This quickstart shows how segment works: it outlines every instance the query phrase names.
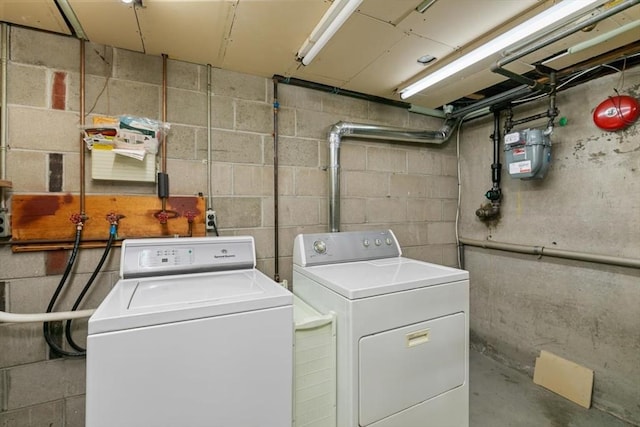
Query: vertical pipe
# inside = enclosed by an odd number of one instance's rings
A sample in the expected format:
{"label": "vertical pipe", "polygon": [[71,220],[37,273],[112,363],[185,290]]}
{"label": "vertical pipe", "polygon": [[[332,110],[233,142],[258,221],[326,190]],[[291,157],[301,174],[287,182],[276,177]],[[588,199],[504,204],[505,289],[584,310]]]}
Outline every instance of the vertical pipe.
{"label": "vertical pipe", "polygon": [[207,210],[213,210],[212,201],[212,177],[211,179],[212,171],[212,143],[211,120],[211,97],[212,93],[211,72],[211,65],[207,63]]}
{"label": "vertical pipe", "polygon": [[500,162],[500,152],[501,148],[500,143],[500,111],[494,111],[494,122],[493,145],[493,154],[492,175],[493,189],[500,189],[501,173],[502,166]]}
{"label": "vertical pipe", "polygon": [[85,123],[85,44],[85,40],[81,38],[79,39],[80,45],[80,110],[79,114],[80,118],[80,136],[79,140],[80,146],[80,214],[83,221],[86,219],[85,208],[85,174],[85,144],[83,138],[83,130]]}
{"label": "vertical pipe", "polygon": [[274,186],[274,279],[276,282],[280,282],[279,269],[279,253],[278,249],[279,245],[278,197],[278,136],[278,112],[279,108],[278,97],[278,83],[276,78],[273,78],[273,95],[274,99],[273,104],[273,114],[274,128],[273,135],[274,141],[273,156]]}
{"label": "vertical pipe", "polygon": [[340,167],[339,156],[341,137],[340,132],[329,132],[329,163],[328,167],[329,175],[329,201],[329,232],[339,232],[340,220]]}
{"label": "vertical pipe", "polygon": [[[0,180],[6,180],[7,150],[7,139],[8,131],[7,126],[8,122],[7,99],[7,80],[8,42],[8,25],[2,22],[1,41],[1,66],[2,80],[0,84],[0,115],[1,113],[0,122]],[[0,186],[0,211],[6,210],[6,205],[4,195],[4,189]]]}
{"label": "vertical pipe", "polygon": [[[163,78],[162,81],[162,122],[166,122],[167,120],[167,54],[162,54],[162,62],[163,60],[162,69]],[[161,170],[162,174],[166,179],[167,167],[167,137],[166,133],[162,133],[161,154]],[[162,212],[166,211],[167,197],[162,197]],[[167,193],[168,191],[168,182],[167,184]]]}

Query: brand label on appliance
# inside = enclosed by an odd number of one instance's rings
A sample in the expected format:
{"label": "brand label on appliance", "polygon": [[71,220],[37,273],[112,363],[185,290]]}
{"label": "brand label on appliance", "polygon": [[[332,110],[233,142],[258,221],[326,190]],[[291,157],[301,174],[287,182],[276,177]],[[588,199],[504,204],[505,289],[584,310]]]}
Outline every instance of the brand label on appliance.
{"label": "brand label on appliance", "polygon": [[512,152],[514,156],[517,156],[526,155],[526,149],[524,148],[517,148],[512,151]]}
{"label": "brand label on appliance", "polygon": [[518,132],[513,132],[515,133],[510,133],[505,135],[504,139],[504,143],[507,144],[514,144],[520,142],[520,133]]}
{"label": "brand label on appliance", "polygon": [[531,162],[532,161],[528,160],[526,161],[514,162],[509,164],[509,173],[511,174],[524,173],[530,173],[532,169],[531,168]]}

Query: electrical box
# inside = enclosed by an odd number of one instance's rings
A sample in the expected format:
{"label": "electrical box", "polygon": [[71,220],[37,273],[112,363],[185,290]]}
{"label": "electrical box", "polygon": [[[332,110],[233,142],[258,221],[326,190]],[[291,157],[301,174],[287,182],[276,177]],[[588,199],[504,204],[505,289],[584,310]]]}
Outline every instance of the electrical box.
{"label": "electrical box", "polygon": [[528,129],[506,134],[504,138],[505,151],[509,174],[514,178],[523,179],[542,179],[544,176],[551,162],[551,142],[549,136],[544,133],[542,129]]}

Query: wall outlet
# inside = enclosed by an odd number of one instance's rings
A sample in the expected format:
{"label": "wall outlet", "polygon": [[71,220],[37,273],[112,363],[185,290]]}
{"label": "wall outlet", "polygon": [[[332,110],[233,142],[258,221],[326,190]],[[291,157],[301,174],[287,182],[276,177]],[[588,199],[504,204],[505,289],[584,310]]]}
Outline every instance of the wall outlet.
{"label": "wall outlet", "polygon": [[217,226],[216,222],[217,220],[216,216],[216,212],[213,210],[208,210],[206,211],[205,220],[206,230],[209,231],[215,231],[215,230]]}
{"label": "wall outlet", "polygon": [[10,219],[11,215],[7,212],[0,212],[0,238],[4,238],[12,236],[11,235],[11,224]]}

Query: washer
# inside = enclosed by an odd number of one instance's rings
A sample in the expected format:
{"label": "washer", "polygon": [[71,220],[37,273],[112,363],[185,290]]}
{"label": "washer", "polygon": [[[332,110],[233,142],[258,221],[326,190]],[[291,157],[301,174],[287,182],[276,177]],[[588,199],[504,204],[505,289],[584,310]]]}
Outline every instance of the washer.
{"label": "washer", "polygon": [[87,348],[86,426],[91,427],[189,426],[218,427],[241,426],[245,427],[290,426],[292,422],[292,363],[293,323],[292,294],[255,268],[255,245],[252,237],[212,237],[214,238],[142,239],[124,241],[121,250],[120,279],[89,321]]}
{"label": "washer", "polygon": [[320,312],[337,314],[337,425],[341,427],[383,427],[468,426],[468,401],[469,287],[468,272],[402,257],[399,244],[391,230],[381,231],[332,233],[298,235],[294,241],[293,293]]}

